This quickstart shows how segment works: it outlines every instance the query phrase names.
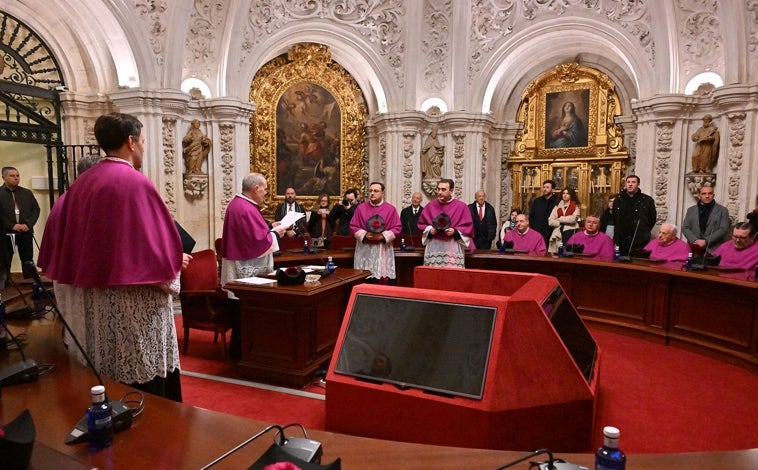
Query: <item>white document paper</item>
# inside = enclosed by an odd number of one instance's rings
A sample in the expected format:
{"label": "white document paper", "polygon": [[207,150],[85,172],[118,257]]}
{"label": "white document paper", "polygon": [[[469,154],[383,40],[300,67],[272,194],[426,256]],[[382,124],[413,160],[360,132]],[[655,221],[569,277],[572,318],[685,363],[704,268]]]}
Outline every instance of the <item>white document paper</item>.
{"label": "white document paper", "polygon": [[251,277],[247,278],[236,279],[235,281],[248,284],[257,285],[261,285],[272,284],[276,283],[276,279],[270,279],[259,277]]}
{"label": "white document paper", "polygon": [[287,213],[281,221],[280,225],[285,227],[289,227],[293,226],[296,222],[305,216],[305,214],[300,212],[292,211]]}

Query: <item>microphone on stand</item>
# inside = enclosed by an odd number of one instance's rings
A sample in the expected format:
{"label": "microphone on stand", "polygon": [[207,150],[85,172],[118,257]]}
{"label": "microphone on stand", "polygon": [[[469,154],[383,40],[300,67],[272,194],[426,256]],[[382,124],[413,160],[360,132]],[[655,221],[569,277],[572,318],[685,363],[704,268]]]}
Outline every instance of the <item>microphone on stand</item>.
{"label": "microphone on stand", "polygon": [[628,251],[628,252],[627,256],[620,256],[618,261],[627,262],[631,261],[631,255],[638,230],[640,222],[638,218],[633,234]]}
{"label": "microphone on stand", "polygon": [[[115,400],[109,400],[106,395],[106,400],[108,400],[112,406],[112,421],[114,433],[130,428],[132,423],[132,409],[121,401]],[[54,311],[73,340],[78,349],[85,359],[88,366],[95,375],[100,385],[104,385],[100,375],[89,356],[83,348],[59,309],[56,302],[47,289],[43,290]],[[87,437],[87,426],[86,415],[74,427],[65,440],[65,444],[72,444],[85,441]],[[28,260],[23,263],[22,267],[24,275],[31,278],[36,282],[43,286],[41,278],[36,266],[33,261]]]}
{"label": "microphone on stand", "polygon": [[548,462],[530,462],[530,468],[535,467],[541,470],[589,470],[588,467],[569,463],[561,459],[554,459],[550,450],[546,449],[540,449],[530,453],[525,456],[515,460],[495,469],[496,470],[502,470],[510,467],[541,454],[548,454]]}
{"label": "microphone on stand", "polygon": [[10,339],[7,344],[15,343],[20,353],[22,360],[0,370],[0,388],[6,386],[31,382],[37,380],[40,372],[40,367],[31,359],[27,359],[25,355],[21,344],[8,328],[5,321],[0,321],[0,328],[6,331]]}
{"label": "microphone on stand", "polygon": [[201,470],[206,470],[214,466],[223,460],[257,439],[272,429],[276,429],[280,439],[272,445],[267,452],[256,461],[250,468],[263,468],[274,463],[287,462],[297,464],[298,468],[304,468],[309,464],[308,468],[314,468],[335,469],[340,468],[340,458],[331,464],[324,466],[319,465],[323,451],[321,443],[307,438],[307,434],[301,425],[305,438],[286,438],[284,432],[286,428],[295,425],[291,424],[283,427],[279,425],[273,424],[268,426],[201,468]]}
{"label": "microphone on stand", "polygon": [[410,246],[406,246],[406,251],[415,251],[415,249],[413,237],[413,233],[412,233],[410,221],[409,220],[407,224],[408,226],[408,234],[410,238]]}
{"label": "microphone on stand", "polygon": [[706,240],[706,244],[702,257],[702,263],[693,263],[690,268],[691,271],[705,271],[707,270],[706,263],[706,259],[708,255],[708,251],[710,242],[709,240]]}

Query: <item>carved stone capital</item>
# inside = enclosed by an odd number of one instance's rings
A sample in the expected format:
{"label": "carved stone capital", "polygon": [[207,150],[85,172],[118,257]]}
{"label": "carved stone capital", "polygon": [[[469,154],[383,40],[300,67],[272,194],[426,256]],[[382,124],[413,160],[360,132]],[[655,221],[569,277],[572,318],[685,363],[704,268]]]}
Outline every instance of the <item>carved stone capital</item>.
{"label": "carved stone capital", "polygon": [[208,186],[209,180],[208,175],[190,174],[184,174],[183,180],[184,192],[186,198],[191,200],[200,199],[203,195]]}
{"label": "carved stone capital", "polygon": [[696,173],[690,172],[685,175],[685,184],[694,198],[697,199],[701,188],[705,186],[715,187],[717,176],[713,173]]}

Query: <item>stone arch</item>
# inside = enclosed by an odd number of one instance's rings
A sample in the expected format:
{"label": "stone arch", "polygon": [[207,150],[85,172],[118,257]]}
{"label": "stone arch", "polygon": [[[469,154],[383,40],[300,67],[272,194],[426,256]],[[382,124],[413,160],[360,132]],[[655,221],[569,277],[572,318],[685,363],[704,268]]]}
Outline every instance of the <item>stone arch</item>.
{"label": "stone arch", "polygon": [[[262,66],[273,58],[286,53],[295,44],[306,42],[323,44],[329,47],[332,59],[348,71],[364,94],[369,115],[384,112],[393,109],[402,109],[402,90],[393,85],[396,79],[389,73],[381,73],[388,68],[381,63],[383,59],[370,50],[359,46],[365,42],[344,31],[302,31],[302,24],[297,32],[292,28],[285,28],[279,33],[256,46],[255,50],[265,51],[265,54],[257,55],[253,52],[248,55],[256,59],[242,65],[241,71],[233,73],[228,69],[225,75],[227,91],[235,96],[244,91],[243,97],[247,97],[250,85],[255,75]],[[229,65],[235,63],[230,55]]]}
{"label": "stone arch", "polygon": [[[655,89],[654,72],[649,64],[641,59],[645,57],[631,42],[619,39],[620,35],[605,24],[591,24],[586,19],[580,24],[550,24],[546,22],[534,28],[526,29],[518,36],[495,52],[482,73],[489,76],[491,80],[472,90],[472,101],[478,104],[477,109],[489,108],[498,121],[508,121],[513,119],[520,103],[521,93],[530,81],[545,71],[562,62],[579,62],[608,74],[618,86],[620,95],[627,99],[639,96],[645,89],[648,93]],[[510,74],[511,70],[519,70],[519,74]],[[544,44],[555,44],[546,50]],[[538,50],[544,53],[535,55]],[[577,55],[577,50],[583,51]]]}
{"label": "stone arch", "polygon": [[[83,0],[70,0],[65,6],[51,6],[49,2],[42,0],[32,0],[28,2],[9,2],[3,6],[3,10],[18,18],[23,18],[25,23],[37,33],[50,47],[57,59],[68,88],[83,93],[116,89],[120,85],[129,86],[129,78],[134,77],[139,82],[138,67],[132,52],[132,45],[126,40],[127,34],[111,11],[99,2],[87,2]],[[97,18],[97,27],[93,27],[92,18]],[[81,12],[86,12],[88,16],[83,17]],[[90,54],[82,54],[86,50]]]}

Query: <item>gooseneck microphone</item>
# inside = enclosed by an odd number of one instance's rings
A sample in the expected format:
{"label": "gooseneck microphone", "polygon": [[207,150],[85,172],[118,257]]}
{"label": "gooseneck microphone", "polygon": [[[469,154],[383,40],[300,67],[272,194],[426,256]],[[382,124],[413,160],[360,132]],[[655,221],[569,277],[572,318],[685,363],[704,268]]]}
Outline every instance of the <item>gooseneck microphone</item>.
{"label": "gooseneck microphone", "polygon": [[[46,299],[49,301],[54,311],[73,340],[78,349],[84,358],[89,368],[95,375],[100,385],[104,385],[101,376],[87,353],[82,346],[58,307],[57,303],[48,290],[43,287]],[[132,423],[132,409],[123,402],[116,400],[108,400],[107,395],[106,398],[112,405],[112,420],[114,432],[118,432],[130,428]],[[74,427],[65,440],[65,444],[72,444],[85,441],[87,437],[87,424],[85,415]],[[36,266],[33,261],[30,260],[23,262],[22,267],[24,275],[31,278],[40,285],[44,286]]]}
{"label": "gooseneck microphone", "polygon": [[528,454],[522,457],[497,468],[496,470],[502,470],[513,466],[517,464],[541,454],[548,454],[548,461],[546,469],[553,470],[557,467],[554,466],[554,459],[552,453],[547,449],[539,449]]}
{"label": "gooseneck microphone", "polygon": [[406,246],[406,250],[409,251],[415,251],[414,241],[413,238],[414,238],[413,233],[411,229],[411,224],[409,220],[407,224],[408,226],[408,234],[410,238],[410,247]]}
{"label": "gooseneck microphone", "polygon": [[40,372],[40,367],[31,359],[27,359],[24,353],[23,348],[19,340],[13,334],[7,326],[6,322],[0,320],[0,328],[6,331],[10,339],[9,343],[16,344],[22,360],[0,370],[0,387],[30,382],[37,380]]}
{"label": "gooseneck microphone", "polygon": [[497,468],[496,470],[502,470],[513,466],[517,464],[541,454],[548,454],[548,462],[530,462],[530,468],[536,468],[540,470],[589,470],[588,467],[574,464],[561,459],[554,459],[552,453],[547,449],[540,449],[525,455],[525,456]]}
{"label": "gooseneck microphone", "polygon": [[627,256],[622,256],[618,259],[621,261],[630,261],[631,259],[631,254],[634,246],[634,242],[636,238],[636,236],[638,232],[640,221],[638,218],[636,224],[633,234],[628,251]]}

